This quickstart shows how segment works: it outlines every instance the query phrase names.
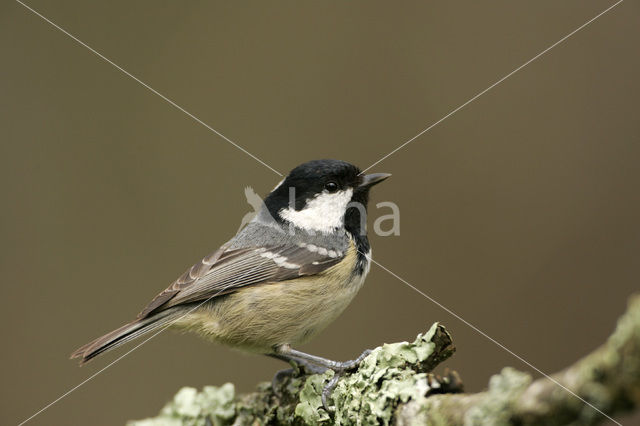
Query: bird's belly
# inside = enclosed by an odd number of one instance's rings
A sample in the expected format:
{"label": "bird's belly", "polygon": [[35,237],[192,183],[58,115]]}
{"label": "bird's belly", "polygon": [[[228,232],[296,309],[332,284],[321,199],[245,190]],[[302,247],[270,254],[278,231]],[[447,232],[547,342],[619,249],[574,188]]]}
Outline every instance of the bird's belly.
{"label": "bird's belly", "polygon": [[276,283],[269,283],[245,288],[210,302],[180,321],[180,325],[193,329],[219,342],[250,351],[270,352],[275,345],[286,343],[297,344],[306,342],[323,329],[339,315],[352,300],[364,281],[364,276],[337,280],[333,273],[322,276],[307,277]]}

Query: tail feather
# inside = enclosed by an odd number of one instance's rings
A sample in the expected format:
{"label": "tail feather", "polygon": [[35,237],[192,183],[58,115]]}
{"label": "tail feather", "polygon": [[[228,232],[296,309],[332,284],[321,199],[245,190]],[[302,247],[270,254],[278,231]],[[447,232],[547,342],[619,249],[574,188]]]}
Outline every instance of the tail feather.
{"label": "tail feather", "polygon": [[120,346],[123,344],[166,325],[180,316],[180,312],[176,310],[171,309],[148,318],[136,320],[125,325],[80,347],[71,354],[70,358],[80,358],[81,365],[89,361],[95,357],[105,352]]}

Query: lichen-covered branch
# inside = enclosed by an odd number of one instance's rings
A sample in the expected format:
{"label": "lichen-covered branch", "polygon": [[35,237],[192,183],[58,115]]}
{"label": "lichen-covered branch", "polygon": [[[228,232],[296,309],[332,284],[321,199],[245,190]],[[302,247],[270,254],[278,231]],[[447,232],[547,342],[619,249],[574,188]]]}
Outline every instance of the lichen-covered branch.
{"label": "lichen-covered branch", "polygon": [[552,375],[552,379],[542,378],[533,381],[530,375],[508,368],[503,369],[501,373],[491,378],[488,391],[476,394],[438,395],[413,400],[398,409],[396,416],[396,424],[465,425],[565,425],[572,424],[581,425],[598,424],[616,415],[633,410],[640,405],[640,294],[630,298],[628,310],[619,320],[615,331],[602,346],[564,370]]}
{"label": "lichen-covered branch", "polygon": [[333,374],[304,376],[301,372],[282,381],[274,393],[269,383],[261,383],[255,392],[236,396],[232,384],[206,387],[200,392],[193,388],[182,388],[157,417],[131,422],[131,426],[224,425],[310,424],[371,425],[385,424],[406,425],[424,424],[435,425],[538,425],[597,424],[607,419],[602,413],[612,416],[631,410],[640,404],[640,295],[631,299],[627,313],[620,319],[615,332],[602,347],[552,377],[534,380],[527,374],[508,368],[491,378],[488,391],[471,394],[441,392],[456,389],[455,374],[435,381],[430,373],[436,366],[452,355],[455,349],[449,335],[442,325],[436,324],[412,343],[403,342],[384,345],[373,350],[357,370],[341,378],[332,395],[336,410],[331,415],[322,408],[321,391]]}

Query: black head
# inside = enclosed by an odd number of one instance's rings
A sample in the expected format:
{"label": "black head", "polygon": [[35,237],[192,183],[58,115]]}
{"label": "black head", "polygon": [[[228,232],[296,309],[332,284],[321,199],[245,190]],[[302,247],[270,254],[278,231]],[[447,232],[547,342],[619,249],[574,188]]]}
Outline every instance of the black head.
{"label": "black head", "polygon": [[[322,231],[337,227],[338,222],[345,223],[345,216],[349,203],[357,203],[365,210],[368,200],[369,188],[391,175],[385,174],[379,174],[361,175],[359,168],[349,163],[338,160],[314,160],[302,164],[293,169],[288,175],[271,193],[265,200],[265,204],[273,218],[280,222],[289,222],[298,227]],[[355,208],[349,208],[349,213]]]}

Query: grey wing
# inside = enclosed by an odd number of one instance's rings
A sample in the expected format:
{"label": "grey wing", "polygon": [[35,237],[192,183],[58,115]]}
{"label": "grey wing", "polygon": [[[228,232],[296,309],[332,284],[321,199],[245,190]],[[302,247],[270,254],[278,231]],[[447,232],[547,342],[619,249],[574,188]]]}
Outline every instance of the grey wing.
{"label": "grey wing", "polygon": [[262,283],[282,281],[306,275],[317,274],[336,264],[343,258],[344,254],[332,251],[313,249],[292,244],[272,247],[256,247],[228,250],[224,247],[204,258],[189,269],[170,286],[153,299],[138,316],[139,320],[152,314],[176,305],[202,301],[235,291],[239,288]]}

